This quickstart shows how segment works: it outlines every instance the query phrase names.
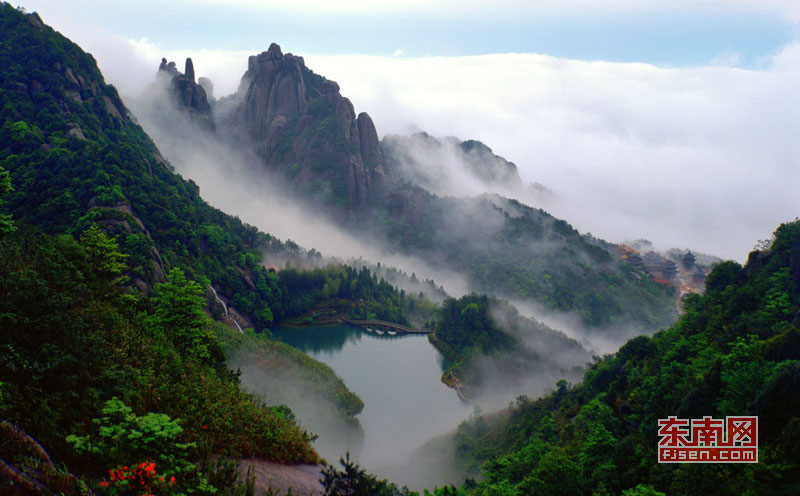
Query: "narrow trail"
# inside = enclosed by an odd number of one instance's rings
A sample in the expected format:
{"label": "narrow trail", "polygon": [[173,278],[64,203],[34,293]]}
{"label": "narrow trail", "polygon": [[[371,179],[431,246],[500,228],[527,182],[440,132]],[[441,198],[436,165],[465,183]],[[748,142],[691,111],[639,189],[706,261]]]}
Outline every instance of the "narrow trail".
{"label": "narrow trail", "polygon": [[278,491],[279,495],[286,496],[291,488],[291,494],[297,496],[321,496],[325,490],[320,482],[322,465],[306,465],[302,464],[290,465],[281,464],[261,459],[251,458],[242,460],[239,469],[244,475],[250,467],[256,478],[256,494],[263,494],[269,491]]}
{"label": "narrow trail", "polygon": [[462,388],[461,382],[457,382],[453,387],[456,391],[457,395],[461,401],[474,406],[478,404],[463,393]]}
{"label": "narrow trail", "polygon": [[244,333],[243,329],[235,318],[230,314],[226,303],[221,299],[219,297],[215,289],[209,283],[209,287],[213,293],[216,300],[218,302],[223,306],[225,316],[229,317],[233,322],[241,333]]}

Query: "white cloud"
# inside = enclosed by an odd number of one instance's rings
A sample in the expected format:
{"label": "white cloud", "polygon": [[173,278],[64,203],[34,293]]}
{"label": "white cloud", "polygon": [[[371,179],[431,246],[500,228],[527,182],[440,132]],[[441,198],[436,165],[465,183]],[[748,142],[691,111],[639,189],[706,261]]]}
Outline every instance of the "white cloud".
{"label": "white cloud", "polygon": [[[741,260],[757,238],[765,238],[778,223],[800,215],[800,203],[792,192],[800,191],[800,116],[800,102],[794,94],[800,82],[800,44],[791,44],[761,65],[759,72],[734,68],[735,54],[723,54],[707,68],[667,69],[650,65],[577,61],[532,54],[501,54],[469,57],[319,56],[303,54],[311,70],[337,81],[358,110],[371,113],[380,133],[406,133],[412,124],[433,134],[479,139],[519,166],[524,179],[541,182],[555,190],[562,202],[548,208],[580,229],[611,240],[643,236],[665,246],[688,246]],[[218,97],[234,91],[253,51],[165,51],[146,39],[131,40],[98,28],[89,29],[65,15],[44,18],[96,56],[106,77],[126,94],[132,94],[152,80],[162,55],[182,66],[185,56],[192,56],[198,76],[211,77]],[[748,2],[731,0],[731,6],[778,9],[788,16],[795,2]],[[700,0],[699,5],[720,6],[721,0]],[[655,9],[661,2],[651,1],[644,4]]]}
{"label": "white cloud", "polygon": [[[434,135],[479,139],[519,166],[523,180],[541,182],[555,191],[559,202],[542,206],[580,229],[612,241],[644,237],[664,247],[687,247],[741,260],[757,239],[765,238],[778,224],[800,214],[796,191],[800,191],[800,104],[794,90],[800,86],[800,45],[789,45],[758,71],[722,66],[685,69],[667,69],[645,64],[574,61],[533,54],[504,54],[464,57],[304,56],[309,68],[339,83],[343,94],[352,100],[357,110],[371,113],[380,134],[406,134],[415,126]],[[133,60],[147,61],[145,76],[151,78],[162,55],[182,66],[185,56],[192,56],[197,74],[212,77],[218,98],[234,91],[245,68],[248,52],[205,51],[162,52],[146,40],[128,41]],[[137,78],[110,70],[101,57],[101,66],[118,87]]]}
{"label": "white cloud", "polygon": [[800,187],[800,146],[796,137],[800,129],[800,103],[794,95],[800,81],[800,45],[791,45],[772,60],[768,70],[750,71],[727,67],[688,69],[665,69],[649,65],[575,61],[530,54],[507,54],[467,57],[403,58],[356,56],[305,57],[312,69],[336,81],[358,109],[370,112],[381,134],[406,132],[410,122],[434,135],[451,135],[482,140],[500,154],[517,163],[525,180],[539,181],[554,189],[562,201],[549,209],[581,229],[610,240],[644,236],[665,247],[690,247],[742,260],[755,241],[766,236],[777,224],[800,214],[800,200],[795,196]]}
{"label": "white cloud", "polygon": [[[621,12],[644,11],[698,12],[703,11],[728,12],[735,11],[760,12],[777,14],[792,22],[800,22],[800,3],[795,0],[500,0],[491,3],[491,12],[502,15],[515,15],[539,12],[575,12],[616,10]],[[487,12],[487,2],[483,0],[340,0],[334,3],[327,0],[296,0],[289,2],[278,0],[177,0],[193,7],[199,5],[220,5],[227,8],[234,7],[249,10],[278,10],[302,12],[319,12],[375,14],[380,13],[423,13],[445,15],[455,12],[468,15]]]}

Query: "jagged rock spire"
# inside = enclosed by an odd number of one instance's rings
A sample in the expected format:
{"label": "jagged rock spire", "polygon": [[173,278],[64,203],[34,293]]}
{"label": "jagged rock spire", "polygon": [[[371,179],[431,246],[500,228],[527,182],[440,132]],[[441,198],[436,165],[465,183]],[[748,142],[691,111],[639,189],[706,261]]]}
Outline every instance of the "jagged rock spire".
{"label": "jagged rock spire", "polygon": [[195,74],[193,64],[191,58],[187,58],[185,63],[185,67],[184,76],[190,81],[194,83],[195,81]]}

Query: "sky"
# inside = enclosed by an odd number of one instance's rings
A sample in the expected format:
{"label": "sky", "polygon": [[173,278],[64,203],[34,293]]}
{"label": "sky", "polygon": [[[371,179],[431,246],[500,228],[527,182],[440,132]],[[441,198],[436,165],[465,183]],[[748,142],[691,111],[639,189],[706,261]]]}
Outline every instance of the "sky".
{"label": "sky", "polygon": [[31,0],[20,4],[93,54],[108,81],[119,88],[123,96],[136,94],[152,80],[162,55],[179,63],[191,55],[198,76],[211,77],[218,97],[235,91],[249,55],[265,51],[274,40],[287,52],[303,55],[309,68],[337,82],[358,111],[368,111],[381,135],[423,130],[431,134],[481,140],[519,167],[524,182],[540,182],[555,192],[553,202],[539,205],[582,230],[612,241],[646,238],[662,248],[689,248],[743,261],[758,239],[767,238],[779,223],[800,216],[800,100],[795,96],[800,84],[800,2],[793,0],[700,0],[422,1],[388,2],[355,0],[237,1],[214,0],[159,2],[147,0],[114,2]]}

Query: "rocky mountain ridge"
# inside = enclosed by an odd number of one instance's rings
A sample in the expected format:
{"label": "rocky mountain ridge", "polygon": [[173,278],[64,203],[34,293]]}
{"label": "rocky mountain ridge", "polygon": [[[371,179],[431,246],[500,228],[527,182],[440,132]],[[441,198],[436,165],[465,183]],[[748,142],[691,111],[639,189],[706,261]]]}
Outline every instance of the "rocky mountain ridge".
{"label": "rocky mountain ridge", "polygon": [[[483,196],[487,191],[515,197],[540,197],[524,194],[517,168],[481,142],[451,138],[438,139],[422,133],[409,137],[388,137],[380,142],[373,121],[365,112],[357,115],[351,102],[341,95],[338,84],[308,70],[302,57],[286,53],[274,42],[267,51],[251,57],[236,94],[211,102],[219,142],[250,153],[249,163],[259,163],[271,173],[268,180],[295,194],[300,202],[342,227],[361,242],[382,245],[387,251],[420,257],[433,266],[466,275],[471,290],[501,295],[510,298],[533,299],[561,312],[579,312],[583,323],[592,327],[616,326],[653,329],[674,319],[670,297],[653,282],[632,274],[610,255],[603,241],[579,234],[567,222],[513,200]],[[181,126],[170,126],[165,119],[153,119],[165,139],[180,139]],[[326,250],[326,240],[320,240],[319,248]],[[259,175],[259,166],[246,173]]]}
{"label": "rocky mountain ridge", "polygon": [[243,77],[239,92],[240,101],[234,113],[235,124],[241,126],[267,166],[283,172],[298,189],[321,195],[324,201],[352,211],[364,208],[386,189],[387,180],[376,129],[369,115],[363,112],[357,115],[351,102],[340,94],[338,84],[315,74],[306,67],[303,58],[289,53],[283,54],[279,45],[272,43],[267,51],[249,58],[247,71]]}
{"label": "rocky mountain ridge", "polygon": [[387,167],[396,178],[417,184],[434,193],[449,194],[479,193],[489,190],[518,191],[523,185],[515,164],[498,155],[494,154],[491,148],[477,140],[462,141],[454,137],[436,138],[424,132],[419,132],[410,136],[388,135],[381,140],[381,147]]}
{"label": "rocky mountain ridge", "polygon": [[187,59],[184,74],[180,73],[173,63],[162,59],[157,79],[168,80],[170,99],[202,129],[213,132],[222,124],[225,128],[218,136],[238,147],[251,148],[267,169],[279,172],[299,192],[349,215],[361,212],[384,195],[393,181],[385,168],[377,132],[371,117],[365,111],[357,115],[351,101],[341,95],[338,84],[314,73],[306,67],[303,58],[289,53],[284,54],[278,44],[272,43],[267,51],[249,57],[247,70],[242,77],[237,93],[221,102],[210,101],[205,88],[214,88],[209,78],[200,78],[196,83],[192,59]]}
{"label": "rocky mountain ridge", "polygon": [[177,69],[174,62],[169,62],[163,57],[157,73],[157,84],[168,85],[173,102],[188,113],[191,119],[197,126],[206,131],[214,132],[216,127],[212,111],[205,88],[195,81],[195,76],[192,58],[186,58],[184,73],[180,73]]}

